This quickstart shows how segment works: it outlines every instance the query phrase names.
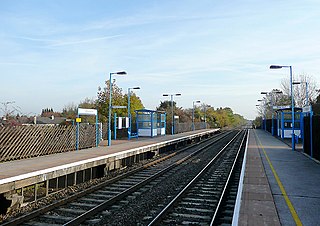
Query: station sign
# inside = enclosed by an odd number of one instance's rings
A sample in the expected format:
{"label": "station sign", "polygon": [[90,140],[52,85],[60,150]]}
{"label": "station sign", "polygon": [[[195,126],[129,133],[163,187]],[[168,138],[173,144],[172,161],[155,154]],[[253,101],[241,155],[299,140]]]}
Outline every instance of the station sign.
{"label": "station sign", "polygon": [[127,106],[112,106],[113,109],[122,109],[127,108]]}
{"label": "station sign", "polygon": [[287,105],[283,106],[273,106],[274,111],[275,110],[282,109],[287,109],[291,107],[290,105]]}
{"label": "station sign", "polygon": [[78,115],[97,115],[97,110],[95,109],[90,109],[78,108]]}

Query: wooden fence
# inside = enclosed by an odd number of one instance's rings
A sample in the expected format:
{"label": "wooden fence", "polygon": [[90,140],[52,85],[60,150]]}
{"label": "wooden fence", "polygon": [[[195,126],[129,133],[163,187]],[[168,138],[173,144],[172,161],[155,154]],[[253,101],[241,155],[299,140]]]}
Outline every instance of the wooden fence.
{"label": "wooden fence", "polygon": [[[175,123],[175,133],[182,133],[190,131],[192,131],[192,123],[188,122],[186,123]],[[211,128],[210,127],[208,124],[207,126],[205,122],[195,122],[194,125],[194,130],[199,130],[207,128]],[[167,134],[171,134],[171,123],[169,128],[167,125]]]}
{"label": "wooden fence", "polygon": [[[0,162],[22,159],[57,153],[72,151],[76,150],[76,126],[17,126],[15,127],[4,127],[0,128]],[[79,135],[79,149],[94,147],[96,144],[96,133],[95,126],[80,124]]]}

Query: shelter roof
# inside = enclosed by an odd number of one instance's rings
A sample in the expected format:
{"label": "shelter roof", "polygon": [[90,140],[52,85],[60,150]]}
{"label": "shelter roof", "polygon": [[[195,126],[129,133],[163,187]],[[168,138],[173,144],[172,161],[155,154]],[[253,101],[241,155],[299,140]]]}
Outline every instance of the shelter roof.
{"label": "shelter roof", "polygon": [[[292,108],[290,107],[284,107],[286,108],[281,108],[274,110],[277,112],[286,111],[290,111],[291,113]],[[294,107],[294,111],[296,112],[300,112],[298,111],[302,112],[302,108],[296,107]]]}

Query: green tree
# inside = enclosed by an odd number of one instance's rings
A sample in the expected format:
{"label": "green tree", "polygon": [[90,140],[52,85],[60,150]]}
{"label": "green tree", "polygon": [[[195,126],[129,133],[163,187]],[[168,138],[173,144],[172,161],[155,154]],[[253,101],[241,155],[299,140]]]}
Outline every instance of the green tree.
{"label": "green tree", "polygon": [[[73,103],[71,103],[65,106],[64,107],[61,114],[64,117],[68,119],[71,119],[75,121],[75,119],[77,116],[78,112],[78,108],[92,109],[96,109],[97,103],[96,105],[97,101],[95,99],[91,98],[86,98],[83,100],[77,105]],[[87,116],[81,115],[82,122],[91,123],[89,124],[94,124],[96,119],[95,120],[95,116]]]}
{"label": "green tree", "polygon": [[68,119],[75,119],[77,115],[77,111],[78,107],[76,104],[72,103],[69,104],[63,107],[62,114],[62,116]]}
{"label": "green tree", "polygon": [[216,113],[214,109],[214,107],[211,107],[210,105],[206,107],[206,122],[208,123],[211,128],[214,128],[218,127],[217,119],[216,117]]}
{"label": "green tree", "polygon": [[228,107],[223,108],[221,107],[214,110],[214,108],[210,106],[206,108],[206,113],[207,123],[212,127],[222,127],[220,128],[227,127],[236,127],[245,124],[246,121],[243,116],[233,113],[232,109]]}
{"label": "green tree", "polygon": [[260,116],[258,116],[258,118],[257,116],[253,122],[253,126],[256,128],[261,128],[262,117]]}
{"label": "green tree", "polygon": [[[105,87],[104,88],[98,87],[97,98],[97,106],[99,114],[99,119],[100,117],[101,122],[106,123],[108,118],[109,106],[109,102],[110,88],[109,90],[110,84],[109,86],[110,82],[108,79],[105,83]],[[118,105],[122,105],[121,102],[124,102],[122,95],[122,89],[120,88],[113,81],[112,94],[112,104],[113,106]],[[112,112],[116,112],[123,109],[116,109]]]}
{"label": "green tree", "polygon": [[155,109],[158,111],[162,111],[166,112],[166,132],[167,134],[171,134],[172,122],[172,106],[173,104],[173,114],[179,116],[179,122],[183,122],[182,120],[186,119],[184,113],[181,108],[177,108],[175,100],[174,102],[173,100],[172,104],[171,106],[171,101],[167,100],[164,101],[161,101],[159,106]]}
{"label": "green tree", "polygon": [[[107,122],[109,109],[109,101],[110,91],[109,86],[110,82],[108,79],[105,83],[105,87],[104,88],[98,87],[97,98],[97,106],[101,122]],[[128,95],[122,93],[122,89],[117,86],[115,82],[113,82],[112,85],[112,106],[127,106],[128,99]],[[141,99],[134,93],[130,93],[131,99],[131,110],[130,110],[133,117],[134,117],[134,111],[143,108],[143,105]],[[128,114],[127,109],[121,109],[112,109],[112,116],[115,112],[118,116],[124,117],[129,115]]]}
{"label": "green tree", "polygon": [[[130,113],[132,117],[132,122],[136,121],[135,120],[136,115],[135,115],[134,111],[136,110],[143,109],[144,107],[141,100],[136,94],[131,91],[130,96]],[[128,103],[128,95],[127,93],[124,97],[124,98],[126,102],[125,104],[127,107]],[[127,114],[128,116],[128,111]]]}

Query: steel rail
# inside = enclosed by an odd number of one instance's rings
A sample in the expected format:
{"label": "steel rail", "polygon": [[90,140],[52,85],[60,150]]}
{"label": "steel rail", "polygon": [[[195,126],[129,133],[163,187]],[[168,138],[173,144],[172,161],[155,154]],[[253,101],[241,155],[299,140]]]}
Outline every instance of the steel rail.
{"label": "steel rail", "polygon": [[[164,161],[189,149],[199,146],[204,145],[204,146],[194,152],[183,159],[179,160],[171,165],[175,165],[180,164],[193,156],[211,145],[229,135],[232,132],[224,132],[226,133],[219,134],[191,145],[183,148],[177,151],[166,156],[146,164],[131,171],[115,177],[97,185],[91,187],[85,190],[72,195],[47,206],[40,208],[22,216],[16,218],[7,222],[2,222],[1,225],[5,226],[21,224],[28,221],[33,219],[49,211],[51,211],[61,206],[69,203],[87,195],[106,186],[114,183],[152,166]],[[83,213],[81,216],[81,220],[86,219],[91,216],[95,213],[100,212],[98,210],[103,207],[95,207],[93,211],[86,216]],[[106,201],[104,205],[108,206],[107,201],[114,202],[119,198],[124,196],[128,192],[130,188],[123,192],[123,194],[120,193],[118,198],[114,197]],[[71,222],[65,225],[76,225]],[[75,222],[81,222],[77,220],[74,221]],[[140,188],[137,185],[136,189]],[[143,184],[140,185],[143,186]]]}
{"label": "steel rail", "polygon": [[236,156],[234,160],[231,168],[227,179],[226,181],[221,195],[216,208],[210,224],[210,226],[213,226],[215,222],[218,212],[220,209],[223,198],[224,199],[226,192],[228,185],[229,187],[230,179],[234,171],[234,169],[242,148],[243,148],[244,141],[247,135],[247,129],[245,133],[245,134],[242,139],[240,146],[238,149]]}
{"label": "steel rail", "polygon": [[[132,193],[136,191],[151,181],[161,176],[175,167],[181,164],[194,156],[209,147],[214,143],[216,142],[216,140],[214,141],[209,143],[198,149],[194,152],[163,169],[157,173],[136,184],[124,191],[100,204],[84,213],[68,222],[63,225],[68,226],[78,225],[80,224],[89,218],[104,210],[109,206],[122,199]],[[222,139],[221,136],[218,140]]]}
{"label": "steel rail", "polygon": [[194,183],[196,181],[206,172],[215,161],[224,151],[239,135],[241,132],[240,130],[222,149],[218,152],[202,170],[185,186],[170,202],[167,206],[165,206],[162,210],[148,225],[149,226],[159,224],[159,223],[164,215],[170,211],[173,207],[174,205],[185,193]]}

